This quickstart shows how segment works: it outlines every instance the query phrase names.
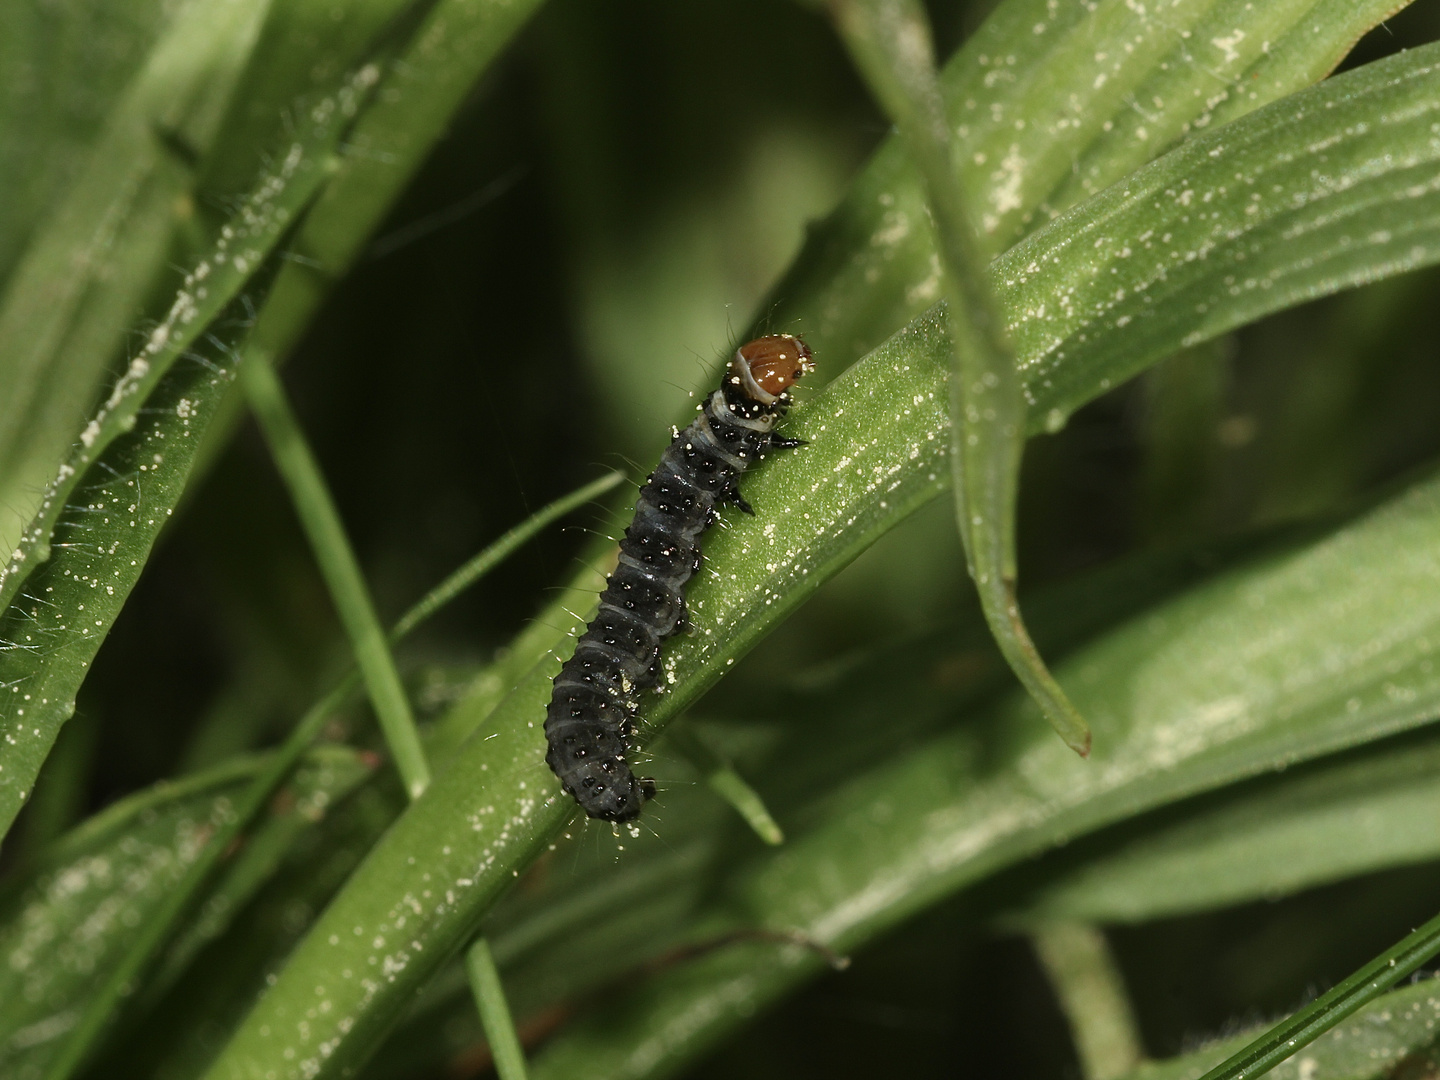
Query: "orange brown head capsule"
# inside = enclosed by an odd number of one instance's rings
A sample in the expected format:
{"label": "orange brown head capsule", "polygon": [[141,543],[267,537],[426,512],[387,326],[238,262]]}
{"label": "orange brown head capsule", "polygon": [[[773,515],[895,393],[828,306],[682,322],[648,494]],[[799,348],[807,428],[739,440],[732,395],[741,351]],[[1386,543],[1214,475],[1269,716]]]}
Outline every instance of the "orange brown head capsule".
{"label": "orange brown head capsule", "polygon": [[762,336],[743,345],[737,350],[737,357],[745,363],[755,384],[772,398],[779,398],[800,378],[814,369],[811,351],[801,339],[789,334]]}

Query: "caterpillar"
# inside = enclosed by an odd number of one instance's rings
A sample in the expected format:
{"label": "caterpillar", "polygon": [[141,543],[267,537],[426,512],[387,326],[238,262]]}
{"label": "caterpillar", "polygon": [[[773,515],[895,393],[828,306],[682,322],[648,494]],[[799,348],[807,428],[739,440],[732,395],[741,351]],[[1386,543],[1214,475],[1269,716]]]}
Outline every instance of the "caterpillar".
{"label": "caterpillar", "polygon": [[619,562],[599,597],[599,610],[556,677],[544,727],[548,744],[546,760],[564,788],[590,816],[615,822],[632,821],[655,792],[654,780],[635,777],[625,759],[641,692],[658,684],[660,644],[688,626],[685,585],[701,566],[700,535],[718,519],[717,506],[727,504],[753,515],[738,486],[742,473],[770,451],[802,446],[806,440],[780,435],[773,430],[793,402],[788,389],[814,366],[810,349],[796,337],[787,334],[762,337],[738,347],[718,387],[704,402],[695,421],[676,435],[641,488],[633,517],[620,543]]}

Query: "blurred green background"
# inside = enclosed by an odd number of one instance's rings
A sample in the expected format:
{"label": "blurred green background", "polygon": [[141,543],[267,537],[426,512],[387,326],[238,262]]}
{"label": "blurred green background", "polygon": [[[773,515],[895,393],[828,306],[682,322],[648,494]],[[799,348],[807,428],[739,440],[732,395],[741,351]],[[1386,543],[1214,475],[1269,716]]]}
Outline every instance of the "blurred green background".
{"label": "blurred green background", "polygon": [[[355,269],[331,298],[284,372],[386,620],[465,558],[516,521],[611,466],[641,478],[721,356],[766,311],[772,284],[887,130],[824,20],[802,7],[766,1],[554,0],[485,79]],[[1440,371],[1435,334],[1440,272],[1423,271],[1295,309],[1174,359],[1079,411],[1059,434],[1032,442],[1026,461],[1019,535],[1025,586],[1036,590],[1131,552],[1347,511],[1440,455]],[[21,828],[43,836],[153,782],[277,740],[347,652],[324,589],[257,432],[242,422],[188,499],[100,655],[42,783],[74,793],[63,806],[38,798]],[[936,908],[770,1014],[696,1070],[693,1076],[1079,1075],[1064,1022],[1026,940],[988,926],[983,894]],[[1175,1054],[1198,1038],[1295,1007],[1433,912],[1440,865],[1386,872],[1269,903],[1118,930],[1113,941],[1152,1054]],[[948,621],[973,605],[948,502],[941,499],[874,546],[732,674],[709,712],[765,692],[784,674]],[[453,678],[484,661],[530,619],[584,546],[599,509],[550,531],[437,619],[403,655],[409,675],[438,709]],[[1440,37],[1440,6],[1420,2],[1365,38],[1348,65]],[[986,5],[931,4],[943,53],[982,19]],[[463,1046],[433,1076],[471,1075]]]}

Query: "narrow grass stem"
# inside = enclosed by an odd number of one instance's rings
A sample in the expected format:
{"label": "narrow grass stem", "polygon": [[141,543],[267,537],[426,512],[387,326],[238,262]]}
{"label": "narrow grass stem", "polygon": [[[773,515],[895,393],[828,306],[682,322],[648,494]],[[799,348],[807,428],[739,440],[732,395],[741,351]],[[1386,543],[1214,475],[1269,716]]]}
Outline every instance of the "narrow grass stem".
{"label": "narrow grass stem", "polygon": [[356,559],[322,475],[267,355],[252,349],[241,366],[241,376],[249,403],[287,488],[355,654],[362,677],[388,747],[411,800],[419,796],[428,784],[431,776],[411,710],[386,639]]}
{"label": "narrow grass stem", "polygon": [[504,534],[461,566],[402,616],[391,631],[390,641],[398,641],[490,571],[549,524],[610,490],[626,479],[623,473],[610,472],[545,507]]}
{"label": "narrow grass stem", "polygon": [[480,937],[468,949],[466,965],[472,990],[500,1080],[525,1080],[527,1074],[524,1052],[516,1031],[497,968],[487,939]]}
{"label": "narrow grass stem", "polygon": [[1311,1003],[1205,1074],[1199,1080],[1248,1080],[1269,1071],[1392,987],[1440,952],[1440,914]]}
{"label": "narrow grass stem", "polygon": [[[97,992],[68,1039],[65,1052],[54,1061],[45,1080],[63,1080],[72,1075],[106,1027],[135,982],[171,937],[220,863],[320,735],[328,721],[361,685],[359,674],[352,670],[311,706],[237,802],[229,819],[214,833],[184,875],[168,893],[162,905],[139,927],[128,951]],[[623,473],[610,473],[553,502],[513,528],[456,570],[405,613],[390,631],[390,642],[398,642],[548,525],[624,481]]]}
{"label": "narrow grass stem", "polygon": [[1138,1026],[1121,976],[1103,931],[1092,924],[1066,921],[1042,924],[1031,933],[1033,944],[1068,1021],[1085,1080],[1114,1080],[1131,1072],[1144,1058]]}
{"label": "narrow grass stem", "polygon": [[951,376],[952,455],[959,528],[988,624],[1008,662],[1063,740],[1084,757],[1090,750],[1090,733],[1085,721],[1050,674],[1025,629],[1015,597],[1016,567],[1014,526],[1020,466],[1025,440],[1026,407],[1015,357],[987,279],[987,254],[970,221],[952,156],[949,124],[936,75],[929,23],[919,0],[828,0],[832,16],[859,72],[896,126],[924,181],[946,286],[949,327],[954,353]]}
{"label": "narrow grass stem", "polygon": [[711,789],[737,812],[764,843],[774,846],[784,843],[784,835],[759,794],[738,772],[728,760],[718,753],[696,733],[683,727],[672,727],[666,733],[667,742],[697,770]]}
{"label": "narrow grass stem", "polygon": [[127,951],[91,999],[78,1024],[67,1037],[64,1049],[55,1059],[45,1075],[45,1080],[64,1080],[74,1073],[116,1014],[138,978],[170,937],[198,893],[243,831],[249,826],[323,729],[325,723],[359,681],[353,675],[326,694],[306,714],[237,802],[227,821],[217,829],[178,882],[169,890],[157,909],[138,928]]}

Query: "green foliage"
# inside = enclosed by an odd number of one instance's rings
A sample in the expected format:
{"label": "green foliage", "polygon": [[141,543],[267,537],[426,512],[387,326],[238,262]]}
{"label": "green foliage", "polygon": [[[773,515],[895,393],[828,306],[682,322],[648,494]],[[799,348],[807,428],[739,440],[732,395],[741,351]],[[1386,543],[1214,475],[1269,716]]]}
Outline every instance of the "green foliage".
{"label": "green foliage", "polygon": [[[236,812],[234,805],[264,762],[245,760],[139,794],[114,805],[54,846],[4,904],[5,997],[4,1034],[6,1072],[15,1076],[43,1076],[67,1044],[62,1037],[81,1023],[83,1011],[97,988],[97,977],[116,966],[138,927],[160,907],[204,851],[210,834],[224,827]],[[273,871],[273,864],[307,824],[323,816],[326,806],[352,789],[370,772],[354,753],[333,746],[311,758],[295,772],[285,796],[255,828],[243,855],[233,860],[209,896],[207,910],[174,938],[168,972],[173,976],[205,941],[223,933],[231,916]],[[152,993],[164,988],[164,971],[152,983]]]}
{"label": "green foliage", "polygon": [[[902,1039],[847,1021],[866,985],[922,998],[981,1071],[1112,1076],[1148,1050],[1134,1077],[1201,1076],[1258,1035],[1192,1048],[1238,1018],[1292,1012],[1310,987],[1340,984],[1292,1023],[1311,1043],[1276,1075],[1375,1077],[1433,1071],[1435,1006],[1426,984],[1395,990],[1343,1019],[1436,943],[1379,953],[1436,911],[1372,883],[1440,867],[1433,770],[1440,712],[1440,408],[1431,319],[1440,253],[1440,47],[1422,4],[1396,25],[1408,52],[1366,37],[1349,70],[1325,78],[1392,2],[1002,3],[991,14],[931,7],[941,37],[965,37],[934,81],[904,64],[918,12],[881,48],[843,20],[865,72],[927,166],[925,185],[873,112],[820,16],[775,5],[550,4],[500,0],[96,5],[78,2],[1,15],[0,162],[0,503],[15,510],[0,526],[0,714],[0,1072],[18,1077],[414,1077],[476,1074],[488,1063],[475,996],[509,1071],[554,1078],[927,1072],[923,1024]],[[727,515],[687,596],[694,630],[670,643],[639,740],[661,792],[637,827],[619,831],[580,820],[544,764],[543,709],[568,638],[582,626],[628,508],[609,505],[587,545],[544,528],[615,484],[609,476],[532,515],[623,449],[638,480],[690,390],[711,386],[727,308],[807,337],[822,368],[786,424],[810,445],[745,479],[757,516]],[[1089,762],[1054,740],[992,640],[946,514],[952,439],[979,434],[1001,480],[968,539],[1008,581],[1020,556],[1027,626],[1095,737]],[[1145,932],[1235,976],[1225,994],[1156,991]],[[290,492],[276,486],[230,388],[239,366],[265,374],[292,355],[293,410],[272,376],[256,398]],[[1034,935],[1080,1047],[1045,990],[1009,1000],[995,933]],[[952,369],[1013,386],[1025,422],[982,409],[951,436]],[[983,324],[987,288],[1008,341],[955,334],[947,294]],[[380,724],[344,677],[356,629]],[[1016,520],[1009,492],[1020,430],[1030,437]],[[376,619],[431,590],[386,643]],[[1264,910],[1291,936],[1235,929]],[[909,108],[928,99],[934,131],[916,138]],[[940,975],[983,990],[947,1006]],[[503,576],[461,591],[528,539]],[[501,532],[499,541],[436,589],[432,584]],[[79,704],[88,728],[55,742]],[[801,245],[799,226],[839,200]]]}

